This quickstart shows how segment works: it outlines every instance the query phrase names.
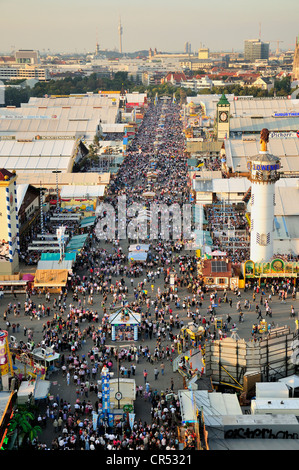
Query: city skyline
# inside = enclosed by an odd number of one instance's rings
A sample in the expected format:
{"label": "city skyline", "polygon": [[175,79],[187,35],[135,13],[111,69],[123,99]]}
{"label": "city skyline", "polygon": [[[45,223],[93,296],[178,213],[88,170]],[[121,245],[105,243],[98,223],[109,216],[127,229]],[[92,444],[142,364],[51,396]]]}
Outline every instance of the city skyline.
{"label": "city skyline", "polygon": [[277,0],[262,2],[253,0],[245,6],[236,0],[230,0],[229,5],[219,0],[213,0],[207,4],[201,5],[193,0],[188,0],[183,3],[177,0],[162,3],[154,0],[149,5],[136,0],[128,0],[125,5],[121,0],[112,0],[107,3],[101,1],[87,0],[83,3],[78,0],[60,2],[54,0],[47,6],[36,0],[29,0],[25,3],[18,0],[11,2],[7,0],[0,0],[2,21],[0,49],[2,53],[9,53],[18,49],[36,49],[43,53],[67,52],[80,53],[94,52],[97,40],[101,50],[119,50],[118,26],[120,17],[123,29],[122,40],[122,53],[155,48],[162,51],[177,52],[183,51],[185,42],[191,43],[192,53],[204,45],[212,51],[243,51],[245,39],[260,38],[264,41],[270,41],[270,51],[276,51],[278,39],[281,50],[294,49],[296,37],[299,33],[297,21],[299,10],[297,0],[288,0],[281,2]]}

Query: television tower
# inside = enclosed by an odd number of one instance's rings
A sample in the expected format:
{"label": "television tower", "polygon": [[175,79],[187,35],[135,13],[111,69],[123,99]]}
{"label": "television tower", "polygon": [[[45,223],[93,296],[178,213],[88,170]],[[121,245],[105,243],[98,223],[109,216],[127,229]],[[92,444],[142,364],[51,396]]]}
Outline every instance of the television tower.
{"label": "television tower", "polygon": [[119,35],[119,52],[122,53],[122,38],[123,28],[121,22],[121,18],[119,21],[118,31]]}
{"label": "television tower", "polygon": [[269,130],[264,128],[261,132],[261,137],[260,141],[261,147],[258,155],[250,157],[247,164],[249,172],[248,178],[251,182],[251,216],[250,259],[254,262],[269,262],[273,256],[274,220],[275,192],[275,183],[280,177],[279,168],[280,170],[280,158],[268,153],[267,146],[269,139]]}

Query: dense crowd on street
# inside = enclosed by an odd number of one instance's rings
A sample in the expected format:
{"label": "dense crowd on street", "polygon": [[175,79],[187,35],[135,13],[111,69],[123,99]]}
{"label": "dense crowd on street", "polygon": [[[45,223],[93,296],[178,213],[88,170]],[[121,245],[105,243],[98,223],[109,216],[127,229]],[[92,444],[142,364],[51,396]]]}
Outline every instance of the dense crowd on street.
{"label": "dense crowd on street", "polygon": [[[160,390],[158,377],[164,376],[165,365],[173,362],[183,341],[180,330],[190,322],[203,328],[199,346],[204,349],[205,342],[225,338],[237,325],[230,314],[224,315],[222,329],[216,328],[215,321],[216,316],[215,303],[220,307],[225,303],[233,312],[236,305],[239,322],[243,322],[247,311],[256,310],[258,321],[252,327],[252,341],[258,340],[258,322],[264,318],[272,318],[271,301],[278,298],[282,301],[296,293],[289,283],[268,285],[261,291],[258,285],[246,285],[242,299],[239,292],[208,292],[197,274],[197,258],[184,247],[185,240],[170,230],[170,237],[165,239],[160,234],[154,240],[147,236],[137,242],[148,243],[150,255],[144,263],[131,262],[128,258],[128,246],[137,239],[125,240],[102,238],[96,224],[78,258],[65,288],[58,294],[51,294],[28,288],[25,302],[9,303],[3,317],[10,334],[20,333],[19,317],[24,316],[28,320],[23,332],[23,339],[16,344],[16,350],[25,352],[39,345],[50,347],[60,355],[59,373],[62,377],[65,388],[74,387],[74,398],[70,402],[58,394],[47,401],[45,411],[38,416],[38,422],[45,431],[51,429],[53,436],[51,444],[43,444],[42,438],[33,440],[37,449],[50,448],[54,450],[76,449],[89,450],[173,450],[179,447],[177,429],[181,422],[179,401],[171,377],[165,390]],[[169,207],[176,202],[181,206],[189,201],[189,177],[179,107],[175,104],[161,100],[150,105],[136,135],[132,141],[122,165],[109,186],[105,201],[117,208],[119,196],[126,195],[128,205],[138,201],[148,210],[152,203],[162,203]],[[101,417],[102,405],[101,372],[104,366],[121,377],[135,378],[136,370],[143,370],[144,383],[136,385],[136,396],[150,404],[150,418],[144,422],[137,415],[132,426],[124,418],[111,426]],[[108,318],[113,309],[127,306],[140,316],[137,343],[131,335],[128,345],[111,345],[111,325]],[[246,229],[246,221],[243,213],[228,206],[224,220],[221,208],[212,207],[207,214],[211,229],[228,225],[240,230]],[[40,320],[42,327],[42,341],[36,341],[32,320]],[[38,228],[33,225],[23,244],[24,253],[32,237],[36,236]],[[233,251],[235,263],[246,258],[246,248]],[[186,439],[185,447],[192,449],[196,445],[192,432]],[[44,220],[46,230],[52,233],[50,214]],[[148,172],[154,170],[157,174],[156,178],[149,181]],[[94,412],[100,416],[98,426],[94,426]],[[153,194],[150,200],[143,195],[147,190]],[[187,347],[195,346],[190,339]],[[275,324],[270,320],[269,329]]]}
{"label": "dense crowd on street", "polygon": [[[190,282],[196,278],[196,263],[192,256],[185,251],[183,240],[170,232],[170,238],[165,240],[159,234],[158,239],[150,240],[150,258],[142,264],[128,262],[126,241],[122,243],[108,238],[100,239],[95,226],[80,255],[66,287],[59,295],[49,294],[28,289],[25,304],[9,305],[7,311],[7,326],[15,331],[19,315],[25,313],[29,324],[24,330],[24,338],[15,346],[24,351],[39,345],[48,346],[60,354],[60,368],[67,387],[71,385],[77,390],[72,404],[57,395],[54,400],[49,400],[44,414],[37,419],[44,428],[53,427],[52,449],[141,449],[158,450],[178,448],[177,427],[180,423],[179,401],[173,389],[173,379],[165,390],[159,390],[148,380],[136,387],[136,395],[151,403],[151,416],[147,423],[137,418],[131,427],[124,419],[112,426],[100,419],[97,428],[93,424],[93,412],[102,413],[101,371],[104,366],[124,377],[133,377],[138,366],[150,371],[156,381],[159,374],[164,375],[165,361],[172,361],[177,352],[180,329],[184,323],[179,313],[173,314],[173,308],[180,309],[185,313],[195,302],[189,298],[180,298],[180,287],[191,287]],[[120,170],[109,187],[105,202],[117,205],[117,196],[126,195],[127,203],[140,202],[150,209],[150,202],[164,203],[169,206],[174,203],[182,204],[189,201],[188,174],[178,105],[160,101],[155,105],[150,105],[137,134],[132,141]],[[129,298],[132,311],[141,314],[137,343],[132,340],[130,347],[114,348],[111,344],[111,326],[108,321],[111,308],[121,305],[127,305]],[[30,322],[37,319],[42,322],[42,341],[36,344]],[[152,157],[158,177],[150,183],[146,175],[152,168]],[[24,252],[38,229],[32,228],[24,242]],[[44,219],[45,229],[51,233],[51,221],[49,213]],[[154,193],[154,199],[147,201],[143,195],[148,189]],[[175,271],[175,289],[170,289],[170,274]],[[81,353],[86,343],[91,345],[87,355]],[[37,439],[35,443],[40,450],[46,446]],[[101,307],[99,311],[93,307],[100,300]],[[155,340],[151,349],[146,343]],[[26,262],[34,262],[31,256]],[[164,122],[159,129],[158,122]]]}

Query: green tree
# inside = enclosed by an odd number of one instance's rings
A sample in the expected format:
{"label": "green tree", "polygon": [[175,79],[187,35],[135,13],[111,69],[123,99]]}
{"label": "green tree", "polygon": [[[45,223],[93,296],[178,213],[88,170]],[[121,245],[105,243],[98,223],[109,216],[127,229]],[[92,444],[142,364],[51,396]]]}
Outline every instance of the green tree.
{"label": "green tree", "polygon": [[291,93],[291,79],[288,75],[287,77],[285,77],[280,80],[275,79],[274,86],[275,90],[278,96],[285,96]]}
{"label": "green tree", "polygon": [[20,88],[8,87],[6,88],[5,89],[5,106],[14,106],[19,107],[21,103],[27,102],[29,98],[30,94],[29,88]]}
{"label": "green tree", "polygon": [[28,408],[19,407],[21,408],[17,409],[9,425],[9,436],[12,437],[16,431],[17,436],[16,437],[17,448],[25,442],[25,438],[29,437],[30,443],[39,433],[43,432],[42,431],[41,427],[36,425],[32,426],[31,421],[34,421],[34,414],[26,409]]}

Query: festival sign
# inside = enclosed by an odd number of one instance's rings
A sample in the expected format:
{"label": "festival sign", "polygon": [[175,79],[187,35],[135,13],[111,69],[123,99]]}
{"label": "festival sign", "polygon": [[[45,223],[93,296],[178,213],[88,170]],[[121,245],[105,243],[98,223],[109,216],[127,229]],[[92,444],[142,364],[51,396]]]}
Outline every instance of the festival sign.
{"label": "festival sign", "polygon": [[244,277],[248,279],[248,278],[261,277],[269,277],[289,276],[296,276],[299,272],[299,262],[294,262],[286,260],[280,258],[276,258],[268,262],[258,262],[254,263],[252,260],[248,260],[245,262],[243,267],[244,271]]}
{"label": "festival sign", "polygon": [[6,331],[0,331],[0,365],[1,375],[3,376],[8,374],[9,372],[9,365],[7,343],[8,332]]}

